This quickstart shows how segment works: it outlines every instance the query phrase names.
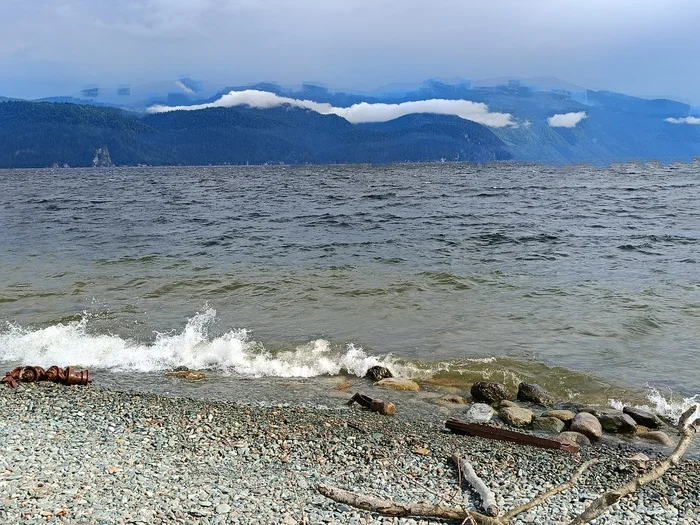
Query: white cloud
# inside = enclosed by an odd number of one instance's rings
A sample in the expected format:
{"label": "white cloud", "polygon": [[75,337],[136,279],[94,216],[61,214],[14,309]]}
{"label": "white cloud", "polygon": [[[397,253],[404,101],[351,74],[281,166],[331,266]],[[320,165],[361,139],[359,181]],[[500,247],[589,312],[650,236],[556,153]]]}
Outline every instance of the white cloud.
{"label": "white cloud", "polygon": [[195,93],[192,89],[185,85],[182,81],[178,80],[174,84],[186,94],[190,95],[194,95]]}
{"label": "white cloud", "polygon": [[572,128],[576,126],[581,121],[588,117],[586,112],[573,112],[562,114],[556,114],[548,118],[547,122],[550,127],[557,127]]}
{"label": "white cloud", "polygon": [[698,117],[689,116],[687,117],[679,118],[671,117],[664,119],[666,123],[667,122],[675,124],[681,124],[700,125],[700,118]]}
{"label": "white cloud", "polygon": [[335,107],[327,103],[281,97],[273,93],[256,90],[246,90],[244,91],[233,91],[210,103],[188,106],[153,106],[147,111],[154,113],[182,110],[197,110],[218,107],[246,106],[259,109],[264,109],[286,105],[309,109],[325,115],[334,114],[354,123],[386,122],[410,114],[425,113],[453,115],[492,127],[518,126],[510,113],[491,112],[486,104],[462,100],[452,100],[434,99],[396,104],[368,103],[364,102],[347,107]]}

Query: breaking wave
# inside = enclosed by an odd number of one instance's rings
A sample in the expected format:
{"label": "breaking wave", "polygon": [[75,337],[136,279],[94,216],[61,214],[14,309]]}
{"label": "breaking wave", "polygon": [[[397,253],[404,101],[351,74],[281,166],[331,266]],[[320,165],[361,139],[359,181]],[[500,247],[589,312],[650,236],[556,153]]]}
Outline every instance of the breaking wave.
{"label": "breaking wave", "polygon": [[[646,394],[649,404],[637,405],[633,406],[651,411],[668,420],[678,423],[681,415],[687,410],[694,405],[700,405],[700,393],[690,397],[681,397],[670,394],[665,397],[656,387],[648,387]],[[611,398],[608,403],[614,408],[621,410],[625,407],[625,403]],[[695,417],[691,418],[691,421],[700,417],[700,413],[696,413]]]}
{"label": "breaking wave", "polygon": [[196,369],[218,370],[236,375],[252,377],[311,377],[323,375],[336,375],[342,372],[363,377],[369,368],[376,365],[388,366],[398,376],[418,377],[428,373],[410,364],[401,362],[391,356],[373,356],[351,343],[343,349],[333,345],[328,341],[320,339],[298,346],[292,350],[270,353],[261,343],[251,340],[249,331],[244,329],[230,331],[220,336],[209,337],[209,327],[216,319],[216,311],[211,307],[191,317],[182,332],[171,334],[159,333],[150,345],[112,335],[90,334],[87,329],[90,317],[84,316],[78,321],[56,324],[43,329],[31,330],[12,324],[0,336],[0,361],[8,361],[28,365],[48,366],[53,365],[65,366],[72,365],[119,372],[149,372],[167,370],[180,366]]}

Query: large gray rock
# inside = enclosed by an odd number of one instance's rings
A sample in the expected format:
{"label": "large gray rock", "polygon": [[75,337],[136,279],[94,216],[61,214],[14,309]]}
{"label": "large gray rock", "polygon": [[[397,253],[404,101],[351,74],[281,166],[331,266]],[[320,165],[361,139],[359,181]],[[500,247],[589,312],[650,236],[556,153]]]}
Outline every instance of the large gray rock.
{"label": "large gray rock", "polygon": [[561,420],[557,418],[553,417],[539,417],[534,420],[532,424],[532,429],[534,430],[552,433],[559,433],[563,431],[565,427],[565,423]]}
{"label": "large gray rock", "polygon": [[487,404],[481,403],[476,403],[471,405],[465,413],[465,419],[471,422],[484,423],[488,422],[492,419],[495,414],[495,412],[493,408]]}
{"label": "large gray rock", "polygon": [[633,419],[640,425],[650,428],[657,428],[661,423],[661,421],[656,414],[644,409],[632,407],[624,407],[623,412],[628,415]]}
{"label": "large gray rock", "polygon": [[637,436],[641,439],[651,442],[657,443],[662,445],[668,447],[674,446],[674,443],[671,439],[665,432],[661,431],[652,431],[648,432],[639,433]]}
{"label": "large gray rock", "polygon": [[561,442],[565,442],[577,444],[582,447],[587,446],[591,444],[591,442],[587,436],[578,432],[566,431],[561,433],[553,438],[554,439]]}
{"label": "large gray rock", "polygon": [[524,382],[521,382],[518,387],[517,399],[521,401],[527,401],[545,406],[549,406],[553,404],[553,397],[544,388],[537,384],[532,384]]}
{"label": "large gray rock", "polygon": [[569,410],[549,410],[542,413],[541,417],[553,417],[559,419],[564,422],[568,427],[575,417],[575,413]]}
{"label": "large gray rock", "polygon": [[518,407],[505,407],[500,409],[498,414],[501,419],[510,426],[519,427],[524,427],[529,425],[535,417],[534,413],[529,409]]}
{"label": "large gray rock", "polygon": [[597,414],[597,417],[603,429],[608,432],[615,433],[635,433],[638,424],[628,415],[616,410],[606,410]]}
{"label": "large gray rock", "polygon": [[571,431],[583,434],[590,439],[598,440],[602,435],[602,428],[601,424],[595,416],[586,412],[579,412],[572,421],[570,428]]}
{"label": "large gray rock", "polygon": [[510,399],[512,396],[504,384],[494,382],[480,381],[473,384],[471,388],[471,395],[474,401],[490,404],[497,403],[505,399]]}

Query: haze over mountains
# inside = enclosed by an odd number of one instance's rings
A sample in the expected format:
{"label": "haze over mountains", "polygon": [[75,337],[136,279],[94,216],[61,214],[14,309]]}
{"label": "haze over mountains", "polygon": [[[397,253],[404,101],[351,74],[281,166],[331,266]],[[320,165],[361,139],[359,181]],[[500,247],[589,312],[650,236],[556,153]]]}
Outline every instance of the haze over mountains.
{"label": "haze over mountains", "polygon": [[[393,86],[371,93],[335,91],[311,84],[289,89],[273,83],[223,87],[185,79],[139,87],[89,88],[76,95],[53,97],[39,101],[11,101],[0,96],[0,167],[88,166],[95,164],[220,164],[455,161],[523,160],[550,163],[586,162],[600,164],[629,160],[689,161],[700,155],[700,108],[667,99],[649,100],[606,91],[589,90],[552,78],[507,81],[500,79],[478,82],[429,80],[417,86]],[[106,147],[110,154],[99,158],[95,152]]]}

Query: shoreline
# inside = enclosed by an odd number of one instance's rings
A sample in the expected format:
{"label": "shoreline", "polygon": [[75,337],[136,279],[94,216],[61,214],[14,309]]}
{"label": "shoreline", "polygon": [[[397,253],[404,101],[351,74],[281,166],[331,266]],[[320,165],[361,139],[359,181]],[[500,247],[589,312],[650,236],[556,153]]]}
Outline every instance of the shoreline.
{"label": "shoreline", "polygon": [[[65,387],[49,383],[21,384],[17,390],[2,389],[0,395],[0,501],[0,516],[9,522],[28,517],[28,522],[89,523],[243,523],[434,523],[430,520],[385,518],[334,503],[316,492],[315,485],[323,483],[397,500],[438,502],[435,494],[457,494],[457,473],[449,458],[457,450],[472,462],[476,471],[492,489],[502,510],[506,510],[566,480],[582,461],[598,456],[602,461],[583,476],[576,487],[519,516],[513,523],[557,523],[583,510],[585,504],[605,490],[635,477],[638,468],[628,459],[639,449],[627,444],[596,444],[573,454],[451,434],[432,423],[382,416],[356,408],[314,408],[295,406],[261,406],[112,390],[101,387]],[[700,524],[700,462],[683,458],[682,463],[657,482],[617,504],[597,523]],[[467,490],[453,500],[473,507],[479,500]]]}

